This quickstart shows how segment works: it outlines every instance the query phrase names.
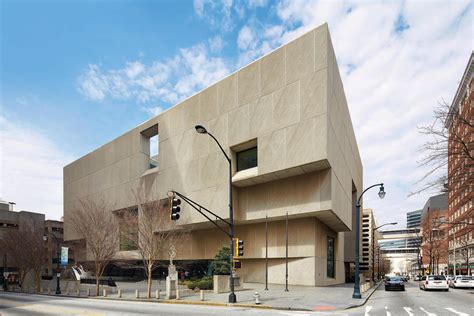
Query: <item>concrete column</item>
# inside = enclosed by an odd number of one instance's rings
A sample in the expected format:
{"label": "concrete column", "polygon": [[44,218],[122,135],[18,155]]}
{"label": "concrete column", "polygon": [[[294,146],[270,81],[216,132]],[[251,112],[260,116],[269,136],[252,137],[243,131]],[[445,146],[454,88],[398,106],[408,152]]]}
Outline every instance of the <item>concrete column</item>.
{"label": "concrete column", "polygon": [[160,289],[157,289],[156,292],[156,299],[160,299]]}
{"label": "concrete column", "polygon": [[200,300],[203,301],[204,301],[204,290],[200,290]]}
{"label": "concrete column", "polygon": [[118,289],[118,297],[121,298],[122,296],[122,290],[120,289]]}
{"label": "concrete column", "polygon": [[138,300],[139,296],[139,291],[140,290],[136,289],[135,294],[135,295]]}
{"label": "concrete column", "polygon": [[103,289],[103,297],[107,297],[107,289]]}

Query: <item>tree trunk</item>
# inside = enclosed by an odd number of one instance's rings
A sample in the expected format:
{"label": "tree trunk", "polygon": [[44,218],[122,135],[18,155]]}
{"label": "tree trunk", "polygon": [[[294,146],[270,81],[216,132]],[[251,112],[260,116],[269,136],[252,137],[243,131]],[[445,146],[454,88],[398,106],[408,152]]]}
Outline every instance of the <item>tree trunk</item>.
{"label": "tree trunk", "polygon": [[96,263],[96,274],[95,272],[96,278],[96,297],[98,297],[100,292],[100,277],[102,273],[101,272],[101,265],[100,263]]}
{"label": "tree trunk", "polygon": [[147,282],[148,280],[147,287],[147,298],[149,299],[151,298],[152,282],[152,277],[150,269],[148,272],[148,278]]}

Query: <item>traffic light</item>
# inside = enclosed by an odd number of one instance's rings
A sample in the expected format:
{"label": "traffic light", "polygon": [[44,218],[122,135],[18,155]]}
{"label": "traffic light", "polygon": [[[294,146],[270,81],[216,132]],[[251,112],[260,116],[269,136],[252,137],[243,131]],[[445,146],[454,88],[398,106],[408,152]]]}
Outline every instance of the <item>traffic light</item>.
{"label": "traffic light", "polygon": [[240,257],[244,255],[244,241],[242,240],[237,239],[239,238],[234,238],[234,257]]}
{"label": "traffic light", "polygon": [[180,218],[180,214],[179,214],[181,210],[179,205],[181,204],[181,200],[179,198],[173,197],[172,196],[171,207],[171,214],[170,216],[173,221],[177,220]]}

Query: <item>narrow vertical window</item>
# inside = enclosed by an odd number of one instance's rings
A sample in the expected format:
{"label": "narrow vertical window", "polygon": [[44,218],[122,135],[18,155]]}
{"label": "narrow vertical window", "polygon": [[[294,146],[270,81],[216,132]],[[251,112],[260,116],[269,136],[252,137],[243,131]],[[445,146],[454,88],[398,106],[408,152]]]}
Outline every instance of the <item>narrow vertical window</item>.
{"label": "narrow vertical window", "polygon": [[156,124],[152,126],[141,132],[142,136],[147,144],[145,149],[144,150],[149,154],[149,169],[153,168],[158,167],[159,142],[158,125],[159,124]]}
{"label": "narrow vertical window", "polygon": [[328,236],[327,241],[327,277],[331,278],[335,278],[335,255],[334,242],[334,238]]}

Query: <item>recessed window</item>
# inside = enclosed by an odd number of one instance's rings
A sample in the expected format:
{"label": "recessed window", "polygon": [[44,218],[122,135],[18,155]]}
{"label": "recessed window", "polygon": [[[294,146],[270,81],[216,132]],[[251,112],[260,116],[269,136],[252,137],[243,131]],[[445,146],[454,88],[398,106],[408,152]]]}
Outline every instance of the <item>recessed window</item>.
{"label": "recessed window", "polygon": [[149,161],[149,169],[153,168],[158,167],[159,142],[158,125],[159,124],[156,124],[152,126],[141,132],[142,136],[146,139],[146,144],[147,148],[143,149],[148,153],[150,158]]}
{"label": "recessed window", "polygon": [[248,149],[238,152],[237,153],[237,171],[239,171],[252,168],[257,167],[257,147],[253,147],[253,148]]}
{"label": "recessed window", "polygon": [[328,236],[327,241],[327,277],[331,278],[335,278],[335,249],[334,238]]}

